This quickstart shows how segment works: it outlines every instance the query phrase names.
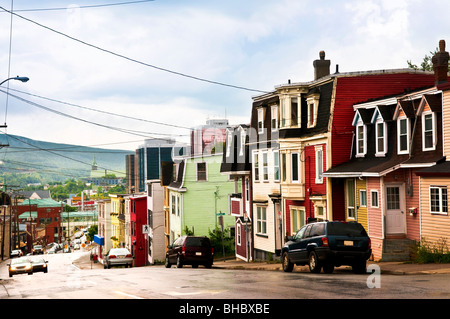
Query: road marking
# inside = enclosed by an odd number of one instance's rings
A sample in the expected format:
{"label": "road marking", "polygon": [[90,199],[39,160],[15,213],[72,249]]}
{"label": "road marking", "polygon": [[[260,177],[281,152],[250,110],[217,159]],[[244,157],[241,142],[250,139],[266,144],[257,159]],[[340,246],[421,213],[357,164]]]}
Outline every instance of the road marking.
{"label": "road marking", "polygon": [[115,293],[120,294],[124,296],[130,297],[136,299],[144,299],[144,298],[129,294],[125,293],[121,291],[115,291]]}

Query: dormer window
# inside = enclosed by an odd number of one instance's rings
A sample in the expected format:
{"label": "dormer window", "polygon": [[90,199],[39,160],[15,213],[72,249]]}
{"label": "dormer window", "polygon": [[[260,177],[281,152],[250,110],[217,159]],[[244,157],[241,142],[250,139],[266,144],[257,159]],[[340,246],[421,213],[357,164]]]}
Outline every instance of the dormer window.
{"label": "dormer window", "polygon": [[276,131],[278,128],[278,107],[277,105],[273,105],[271,108],[271,129],[272,131]]}
{"label": "dormer window", "polygon": [[378,120],[375,125],[376,132],[376,156],[385,156],[385,155],[387,151],[387,136],[386,123],[380,120]]}
{"label": "dormer window", "polygon": [[257,110],[258,114],[258,133],[260,134],[264,133],[264,110],[265,109],[261,108]]}
{"label": "dormer window", "polygon": [[429,112],[425,113],[426,112],[422,113],[422,141],[423,151],[435,150],[436,141],[435,126],[435,117],[433,112]]}
{"label": "dormer window", "polygon": [[366,126],[361,123],[356,126],[356,139],[357,141],[356,146],[357,144],[356,155],[358,157],[363,157],[366,153]]}
{"label": "dormer window", "polygon": [[407,117],[403,117],[398,119],[397,123],[398,137],[398,154],[407,154],[409,153],[410,133],[410,129],[409,122]]}
{"label": "dormer window", "polygon": [[317,92],[313,94],[308,96],[307,99],[307,112],[308,110],[307,119],[307,127],[310,128],[315,127],[317,123],[317,116],[319,101],[320,96]]}

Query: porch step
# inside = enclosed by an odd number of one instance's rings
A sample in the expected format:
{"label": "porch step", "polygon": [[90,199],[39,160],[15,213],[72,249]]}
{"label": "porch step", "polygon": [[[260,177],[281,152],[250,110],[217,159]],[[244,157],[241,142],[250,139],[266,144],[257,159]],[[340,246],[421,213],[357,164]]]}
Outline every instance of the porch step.
{"label": "porch step", "polygon": [[385,239],[383,243],[382,261],[409,261],[411,258],[410,254],[412,246],[414,243],[414,241],[409,239]]}

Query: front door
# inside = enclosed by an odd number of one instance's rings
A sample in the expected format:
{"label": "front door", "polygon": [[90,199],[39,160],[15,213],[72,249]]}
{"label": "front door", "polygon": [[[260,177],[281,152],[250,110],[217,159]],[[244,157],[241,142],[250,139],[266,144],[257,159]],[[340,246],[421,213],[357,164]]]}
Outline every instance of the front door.
{"label": "front door", "polygon": [[405,217],[403,204],[402,198],[404,198],[403,193],[403,186],[399,185],[388,185],[386,188],[386,235],[399,234],[405,234]]}

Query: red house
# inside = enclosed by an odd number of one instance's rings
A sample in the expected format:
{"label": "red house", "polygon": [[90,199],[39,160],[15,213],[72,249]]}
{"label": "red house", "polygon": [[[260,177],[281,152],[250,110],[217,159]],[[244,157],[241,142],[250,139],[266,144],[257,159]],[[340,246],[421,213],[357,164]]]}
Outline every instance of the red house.
{"label": "red house", "polygon": [[130,224],[131,246],[131,252],[134,258],[134,267],[144,266],[148,264],[148,234],[143,232],[143,227],[148,226],[147,209],[147,196],[130,196]]}
{"label": "red house", "polygon": [[[62,233],[61,228],[61,213],[63,210],[62,204],[56,201],[49,199],[27,199],[20,203],[17,207],[19,219],[22,223],[26,223],[29,234],[27,237],[27,246],[28,252],[31,252],[32,246],[37,243],[44,245],[54,242],[61,242]],[[31,232],[29,225],[33,225],[35,231]],[[31,224],[30,221],[30,216],[31,218]]]}

